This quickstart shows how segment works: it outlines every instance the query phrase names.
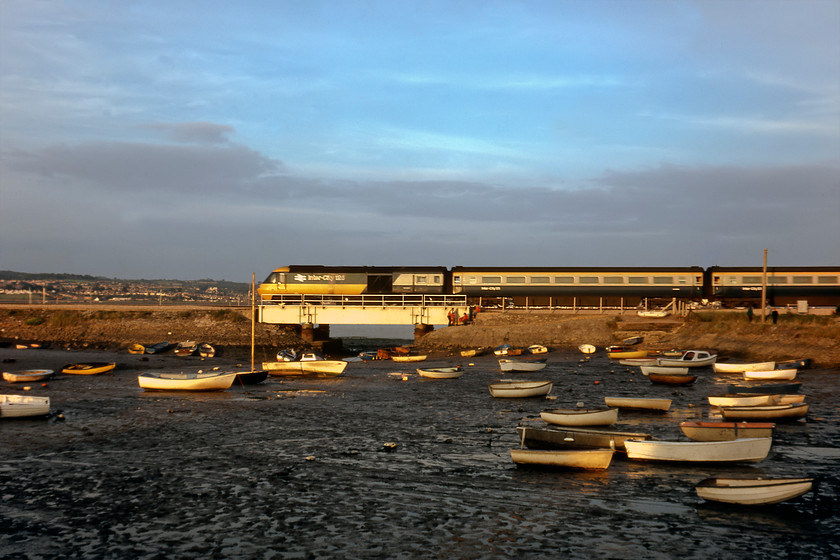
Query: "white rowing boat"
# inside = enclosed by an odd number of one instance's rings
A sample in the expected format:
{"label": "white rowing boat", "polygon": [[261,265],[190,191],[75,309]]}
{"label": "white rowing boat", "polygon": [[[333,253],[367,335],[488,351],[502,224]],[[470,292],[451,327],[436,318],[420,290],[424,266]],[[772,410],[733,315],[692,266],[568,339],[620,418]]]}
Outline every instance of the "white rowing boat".
{"label": "white rowing boat", "polygon": [[605,404],[610,407],[650,410],[663,411],[668,411],[673,400],[662,398],[632,397],[604,397]]}
{"label": "white rowing boat", "polygon": [[541,419],[550,424],[565,426],[579,426],[610,425],[615,423],[618,418],[618,408],[590,409],[578,408],[580,409],[552,409],[539,412]]}
{"label": "white rowing boat", "polygon": [[229,389],[236,377],[236,373],[211,372],[203,373],[162,373],[143,373],[138,376],[139,386],[145,390],[170,391],[219,391]]}
{"label": "white rowing boat", "polygon": [[757,477],[755,478],[709,478],[702,481],[695,486],[696,494],[705,500],[725,503],[745,505],[766,505],[779,503],[799,497],[810,491],[813,487],[814,478],[769,478]]}
{"label": "white rowing boat", "polygon": [[491,396],[498,398],[528,398],[532,397],[545,396],[549,394],[553,385],[551,381],[502,381],[488,385]]}
{"label": "white rowing boat", "polygon": [[795,379],[797,373],[797,369],[793,369],[758,371],[746,371],[742,373],[745,379],[751,381],[785,380],[790,381]]}
{"label": "white rowing boat", "polygon": [[731,394],[727,395],[711,395],[706,398],[711,406],[721,407],[728,406],[755,406],[776,404],[781,400],[781,395],[767,394]]}
{"label": "white rowing boat", "polygon": [[50,397],[19,395],[0,395],[0,418],[14,418],[38,416],[43,416],[49,414],[50,408]]}
{"label": "white rowing boat", "polygon": [[655,365],[642,365],[640,368],[643,375],[648,376],[652,373],[655,374],[670,374],[684,375],[688,374],[689,368],[685,367],[657,366]]}
{"label": "white rowing boat", "polygon": [[451,367],[425,368],[418,368],[416,371],[421,377],[437,379],[452,379],[460,377],[464,374],[463,369],[459,366],[453,366]]}
{"label": "white rowing boat", "polygon": [[717,362],[713,365],[713,371],[716,373],[742,373],[746,371],[761,371],[772,370],[776,367],[776,362],[735,363]]}
{"label": "white rowing boat", "polygon": [[48,369],[33,369],[14,372],[3,372],[2,375],[3,379],[10,383],[22,383],[40,381],[44,380],[50,377],[54,374],[54,370]]}
{"label": "white rowing boat", "polygon": [[546,359],[527,360],[525,359],[516,360],[512,359],[499,359],[499,363],[501,371],[518,371],[522,372],[527,371],[538,371],[544,369],[546,366]]}
{"label": "white rowing boat", "polygon": [[680,423],[680,429],[686,436],[695,441],[726,441],[744,438],[767,437],[772,437],[775,423],[737,422],[717,422],[687,421]]}
{"label": "white rowing boat", "polygon": [[782,404],[755,406],[745,406],[721,407],[721,413],[726,420],[745,420],[790,421],[796,420],[806,417],[809,406],[807,403],[789,403]]}
{"label": "white rowing boat", "polygon": [[607,469],[612,459],[615,450],[609,448],[603,449],[585,449],[551,450],[510,449],[511,459],[518,465],[597,470]]}
{"label": "white rowing boat", "polygon": [[712,463],[725,462],[759,462],[767,456],[771,448],[772,438],[749,438],[726,441],[644,441],[628,439],[625,443],[628,458],[641,460]]}

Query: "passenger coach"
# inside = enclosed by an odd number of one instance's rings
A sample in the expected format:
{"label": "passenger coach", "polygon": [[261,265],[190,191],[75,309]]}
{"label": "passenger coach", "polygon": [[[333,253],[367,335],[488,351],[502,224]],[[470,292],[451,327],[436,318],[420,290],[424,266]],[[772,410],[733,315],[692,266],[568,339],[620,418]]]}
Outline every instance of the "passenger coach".
{"label": "passenger coach", "polygon": [[[807,301],[809,306],[840,305],[840,267],[768,267],[766,278],[766,304],[774,306],[794,305],[801,301]],[[707,284],[710,288],[706,298],[719,301],[728,306],[747,305],[760,305],[764,281],[762,267],[714,267],[707,269]]]}
{"label": "passenger coach", "polygon": [[645,299],[699,299],[703,297],[703,269],[699,267],[665,268],[605,268],[601,267],[579,268],[486,268],[454,267],[452,271],[453,293],[485,298],[499,297],[528,298],[530,304],[579,305],[619,305],[636,306]]}

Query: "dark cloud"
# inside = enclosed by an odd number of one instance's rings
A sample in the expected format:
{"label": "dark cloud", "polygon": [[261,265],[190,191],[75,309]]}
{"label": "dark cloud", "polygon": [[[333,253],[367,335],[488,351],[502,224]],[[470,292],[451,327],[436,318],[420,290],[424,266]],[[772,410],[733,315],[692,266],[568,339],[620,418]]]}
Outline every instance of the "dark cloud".
{"label": "dark cloud", "polygon": [[234,127],[208,122],[190,122],[186,123],[155,123],[141,126],[144,128],[165,132],[169,139],[177,142],[207,144],[217,144],[229,142],[227,136],[235,132]]}

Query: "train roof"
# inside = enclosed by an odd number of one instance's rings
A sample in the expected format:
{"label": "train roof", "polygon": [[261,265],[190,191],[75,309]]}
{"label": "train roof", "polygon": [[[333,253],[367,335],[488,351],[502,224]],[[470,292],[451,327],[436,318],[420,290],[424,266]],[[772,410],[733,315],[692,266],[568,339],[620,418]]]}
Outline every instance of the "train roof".
{"label": "train roof", "polygon": [[[807,266],[803,267],[799,266],[794,267],[780,266],[767,266],[767,273],[782,273],[827,272],[840,273],[840,266]],[[760,273],[764,270],[762,266],[742,267],[730,267],[712,266],[707,270],[715,272],[723,272],[734,273],[741,272]]]}
{"label": "train roof", "polygon": [[699,266],[685,267],[465,267],[459,266],[452,269],[453,273],[483,272],[526,273],[530,272],[541,273],[561,273],[584,272],[599,273],[612,272],[619,273],[623,272],[640,273],[664,273],[669,272],[698,273],[702,273],[703,269]]}
{"label": "train roof", "polygon": [[415,271],[426,272],[447,272],[446,266],[347,266],[325,265],[290,265],[275,269],[274,272],[306,272],[317,273],[321,272],[338,273],[374,273],[407,272]]}

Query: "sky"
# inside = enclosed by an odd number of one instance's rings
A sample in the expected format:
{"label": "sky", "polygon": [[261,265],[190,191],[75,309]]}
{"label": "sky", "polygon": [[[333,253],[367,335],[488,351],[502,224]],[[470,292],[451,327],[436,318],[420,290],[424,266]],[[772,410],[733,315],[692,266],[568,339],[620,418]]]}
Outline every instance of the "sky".
{"label": "sky", "polygon": [[212,279],[247,282],[287,264],[437,266],[761,266],[766,248],[769,266],[840,265],[840,3],[835,0],[724,0],[372,1],[1,0],[0,5],[0,269],[37,273],[76,273],[118,278]]}

